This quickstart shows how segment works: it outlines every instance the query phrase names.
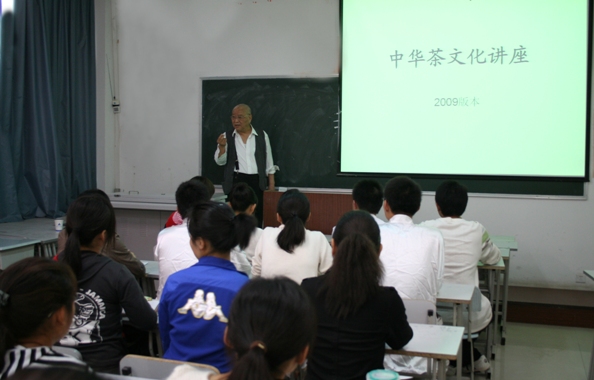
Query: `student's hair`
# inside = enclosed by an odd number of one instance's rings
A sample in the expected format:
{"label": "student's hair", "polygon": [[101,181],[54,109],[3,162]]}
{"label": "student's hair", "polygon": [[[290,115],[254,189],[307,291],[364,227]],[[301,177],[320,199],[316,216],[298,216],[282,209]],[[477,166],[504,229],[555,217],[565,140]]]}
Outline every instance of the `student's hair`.
{"label": "student's hair", "polygon": [[209,192],[206,186],[200,181],[191,179],[180,184],[176,190],[175,197],[178,211],[182,218],[186,218],[188,216],[188,212],[192,207],[201,202],[208,201],[210,198]]}
{"label": "student's hair", "polygon": [[229,380],[271,380],[281,364],[301,353],[307,345],[311,346],[315,337],[317,322],[315,309],[306,293],[293,281],[283,276],[271,279],[256,278],[252,280],[243,287],[234,298],[230,311],[227,334],[227,338],[232,348],[238,354],[238,359],[232,370]]}
{"label": "student's hair", "polygon": [[113,241],[115,236],[116,222],[114,210],[110,202],[101,196],[93,195],[85,195],[78,198],[72,202],[68,209],[66,219],[66,232],[68,237],[63,254],[63,261],[71,267],[77,278],[79,277],[82,269],[82,263],[80,253],[80,246],[87,246],[92,243],[93,239],[103,231],[107,232],[106,244],[113,245]]}
{"label": "student's hair", "polygon": [[390,180],[386,185],[384,189],[384,196],[393,214],[398,214],[403,213],[411,216],[415,214],[420,208],[422,192],[420,186],[413,180],[406,176],[399,176]]}
{"label": "student's hair", "polygon": [[237,216],[227,204],[210,201],[197,204],[189,213],[188,230],[193,241],[201,237],[208,241],[216,252],[227,253],[233,248],[239,244],[241,249],[245,248],[249,243],[251,235],[256,227],[256,220],[253,216],[245,214],[238,214]]}
{"label": "student's hair", "polygon": [[21,341],[43,331],[50,315],[62,307],[66,307],[68,311],[72,311],[77,286],[73,271],[66,265],[43,258],[26,258],[15,263],[6,268],[0,276],[0,368],[4,367],[4,359],[6,351],[12,348]]}
{"label": "student's hair", "polygon": [[99,196],[104,198],[105,200],[110,201],[109,196],[102,190],[96,188],[94,189],[90,189],[86,190],[79,194],[79,197],[84,196]]}
{"label": "student's hair", "polygon": [[102,378],[98,377],[95,373],[84,371],[83,368],[79,369],[67,368],[61,366],[59,367],[31,368],[27,368],[17,371],[15,374],[8,378],[8,380],[101,380]]}
{"label": "student's hair", "polygon": [[461,216],[465,211],[468,201],[468,197],[467,188],[463,185],[453,180],[449,180],[441,183],[437,189],[435,195],[435,201],[440,208],[443,215],[447,217],[450,216]]}
{"label": "student's hair", "polygon": [[368,212],[361,211],[349,211],[339,221],[335,229],[333,237],[336,248],[332,267],[319,291],[320,295],[325,293],[327,312],[338,319],[345,318],[359,310],[368,300],[379,292],[381,279],[383,275],[383,267],[379,259],[380,239],[380,233],[378,225]]}
{"label": "student's hair", "polygon": [[277,211],[284,225],[284,227],[277,237],[277,242],[280,248],[291,254],[295,248],[305,241],[305,224],[310,214],[310,206],[309,201],[305,195],[296,189],[292,189],[285,192],[280,198],[277,207]]}
{"label": "student's hair", "polygon": [[204,176],[196,176],[190,179],[193,180],[198,181],[205,185],[209,193],[209,197],[208,200],[210,200],[215,192],[215,189],[213,184],[211,180],[208,178]]}
{"label": "student's hair", "polygon": [[369,213],[376,214],[380,211],[383,201],[383,191],[381,186],[376,180],[363,180],[356,183],[353,189],[352,194],[353,199],[361,210],[368,211]]}
{"label": "student's hair", "polygon": [[256,193],[248,184],[241,182],[234,184],[230,191],[228,195],[228,201],[231,205],[233,211],[238,212],[244,212],[251,206],[258,203],[258,199]]}

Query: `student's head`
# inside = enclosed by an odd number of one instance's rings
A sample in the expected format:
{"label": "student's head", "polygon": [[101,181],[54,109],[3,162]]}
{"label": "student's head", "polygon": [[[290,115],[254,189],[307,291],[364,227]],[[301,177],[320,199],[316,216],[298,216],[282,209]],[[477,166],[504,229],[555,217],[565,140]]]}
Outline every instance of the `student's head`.
{"label": "student's head", "polygon": [[253,214],[257,206],[258,200],[257,196],[253,189],[247,184],[242,182],[234,184],[230,191],[228,195],[228,202],[232,208],[235,213],[245,213],[251,215]]}
{"label": "student's head", "polygon": [[207,199],[211,199],[215,192],[215,189],[213,184],[211,180],[208,178],[204,176],[196,176],[191,179],[193,181],[198,181],[205,185],[208,190],[209,194],[209,198]]}
{"label": "student's head", "polygon": [[237,354],[238,359],[228,380],[255,380],[283,378],[295,369],[296,365],[304,362],[315,335],[316,323],[316,312],[307,294],[292,280],[282,277],[271,279],[260,278],[252,280],[241,289],[234,299],[231,307],[225,341]]}
{"label": "student's head", "polygon": [[383,268],[379,260],[381,250],[379,226],[367,211],[352,211],[345,214],[339,221],[335,229],[332,242],[334,258],[332,267],[329,272],[322,290],[326,292],[326,306],[329,313],[337,318],[344,318],[357,311],[368,299],[379,291],[380,283],[383,273]]}
{"label": "student's head", "polygon": [[86,190],[79,194],[79,197],[84,196],[99,196],[103,198],[108,201],[110,201],[109,196],[102,190],[98,189],[94,188],[96,189],[90,189]]}
{"label": "student's head", "polygon": [[178,187],[175,195],[178,213],[184,218],[186,218],[189,210],[198,203],[210,200],[209,192],[207,188],[202,182],[192,179],[182,183]]}
{"label": "student's head", "polygon": [[3,362],[6,351],[18,344],[28,344],[42,342],[41,345],[53,345],[67,333],[72,321],[74,302],[77,285],[73,272],[67,265],[43,258],[28,258],[19,261],[6,268],[0,275],[0,367],[4,366]]}
{"label": "student's head", "polygon": [[394,178],[387,183],[384,189],[385,202],[389,209],[386,209],[386,216],[388,212],[395,215],[398,214],[404,214],[412,217],[420,208],[422,192],[420,186],[410,178],[405,176],[400,176]]}
{"label": "student's head", "polygon": [[80,275],[82,263],[80,255],[81,247],[92,250],[99,253],[106,243],[111,243],[115,236],[116,223],[115,214],[111,203],[102,196],[92,195],[84,195],[72,202],[68,209],[66,219],[66,231],[68,235],[68,239],[65,246],[63,260],[70,266],[77,277]]}
{"label": "student's head", "polygon": [[468,201],[468,197],[467,188],[456,181],[450,180],[441,183],[437,189],[435,195],[435,199],[440,216],[445,217],[460,217],[465,211]]}
{"label": "student's head", "polygon": [[237,216],[227,204],[210,201],[197,204],[190,212],[188,219],[188,230],[191,237],[191,242],[192,250],[198,258],[212,254],[217,254],[228,255],[232,248],[238,245],[243,249],[249,244],[250,238],[252,233],[256,227],[256,221],[254,217],[244,214],[238,214]]}
{"label": "student's head", "polygon": [[376,180],[362,180],[355,185],[352,192],[354,210],[355,209],[363,210],[375,215],[380,211],[383,201],[383,191],[381,186]]}
{"label": "student's head", "polygon": [[305,195],[296,189],[291,189],[282,194],[277,205],[277,220],[285,226],[278,236],[277,241],[279,247],[287,252],[292,253],[294,248],[300,245],[305,239],[305,224],[310,216],[310,206],[309,201]]}

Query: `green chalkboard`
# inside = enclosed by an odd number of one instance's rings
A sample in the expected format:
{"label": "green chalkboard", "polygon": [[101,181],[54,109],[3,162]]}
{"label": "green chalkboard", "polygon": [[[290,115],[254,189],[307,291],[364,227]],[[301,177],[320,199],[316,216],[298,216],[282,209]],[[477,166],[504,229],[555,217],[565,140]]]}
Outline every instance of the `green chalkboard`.
{"label": "green chalkboard", "polygon": [[[269,136],[275,162],[280,168],[275,177],[277,187],[296,187],[349,189],[361,178],[375,178],[383,184],[392,177],[346,176],[338,174],[339,146],[339,78],[258,78],[254,79],[224,79],[202,80],[202,174],[208,177],[216,184],[222,184],[223,170],[214,161],[217,137],[231,127],[230,117],[233,106],[242,103],[248,104],[252,109],[252,123],[256,130],[265,130]],[[441,181],[447,178],[457,179],[468,187],[470,192],[505,194],[566,195],[579,196],[584,194],[583,180],[493,178],[484,178],[457,176],[412,176],[427,191],[435,190]]]}

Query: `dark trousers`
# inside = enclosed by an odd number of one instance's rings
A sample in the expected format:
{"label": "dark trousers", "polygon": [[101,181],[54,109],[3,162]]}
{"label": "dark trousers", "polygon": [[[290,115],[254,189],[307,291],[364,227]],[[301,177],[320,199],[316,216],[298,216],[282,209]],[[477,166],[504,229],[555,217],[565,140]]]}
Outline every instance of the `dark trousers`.
{"label": "dark trousers", "polygon": [[258,199],[258,203],[254,215],[258,221],[258,227],[262,227],[263,219],[263,192],[260,188],[259,183],[259,174],[248,175],[250,174],[238,173],[234,173],[233,184],[240,182],[243,182],[249,185],[254,191]]}

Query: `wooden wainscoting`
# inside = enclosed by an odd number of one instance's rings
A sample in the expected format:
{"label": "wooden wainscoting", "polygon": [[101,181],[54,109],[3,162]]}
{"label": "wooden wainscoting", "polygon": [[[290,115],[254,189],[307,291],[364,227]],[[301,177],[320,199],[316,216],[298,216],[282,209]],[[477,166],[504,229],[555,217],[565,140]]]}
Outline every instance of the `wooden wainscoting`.
{"label": "wooden wainscoting", "polygon": [[[305,194],[310,201],[311,217],[306,227],[311,230],[320,231],[325,234],[330,235],[334,227],[342,215],[352,209],[352,194],[307,193],[306,193]],[[279,224],[276,219],[276,211],[278,201],[283,192],[274,191],[264,193],[264,226],[278,226]]]}

